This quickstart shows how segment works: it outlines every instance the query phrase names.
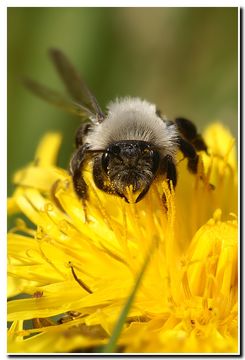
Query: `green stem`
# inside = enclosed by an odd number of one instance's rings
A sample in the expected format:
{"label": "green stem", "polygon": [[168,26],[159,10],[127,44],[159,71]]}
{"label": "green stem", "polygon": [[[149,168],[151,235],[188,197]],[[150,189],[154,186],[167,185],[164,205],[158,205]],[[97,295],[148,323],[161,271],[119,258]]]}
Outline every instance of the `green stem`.
{"label": "green stem", "polygon": [[149,251],[141,270],[136,281],[133,289],[127,300],[126,304],[125,304],[117,322],[115,328],[114,328],[108,344],[104,346],[101,352],[104,353],[111,353],[115,352],[115,351],[117,344],[118,339],[121,333],[128,314],[135,297],[143,276],[148,264],[151,256],[151,251]]}

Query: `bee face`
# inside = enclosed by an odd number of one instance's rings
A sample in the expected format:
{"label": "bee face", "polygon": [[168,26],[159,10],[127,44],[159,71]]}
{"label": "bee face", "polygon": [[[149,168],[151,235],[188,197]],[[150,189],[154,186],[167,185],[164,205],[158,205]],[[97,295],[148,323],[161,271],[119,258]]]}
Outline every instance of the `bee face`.
{"label": "bee face", "polygon": [[159,166],[160,155],[157,150],[152,147],[149,143],[142,141],[135,141],[129,140],[127,141],[122,141],[114,143],[107,148],[101,159],[102,167],[104,173],[108,178],[108,180],[112,183],[115,190],[118,194],[123,195],[127,200],[127,190],[129,186],[132,186],[133,193],[137,193],[139,195],[149,187],[154,178]]}

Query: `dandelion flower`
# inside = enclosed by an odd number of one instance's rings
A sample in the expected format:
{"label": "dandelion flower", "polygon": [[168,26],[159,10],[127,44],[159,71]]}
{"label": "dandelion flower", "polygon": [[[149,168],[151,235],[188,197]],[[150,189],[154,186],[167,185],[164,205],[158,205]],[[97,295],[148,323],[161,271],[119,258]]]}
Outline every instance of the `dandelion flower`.
{"label": "dandelion flower", "polygon": [[[8,233],[8,263],[9,285],[8,319],[10,323],[8,331],[8,352],[13,353],[58,353],[95,351],[108,343],[116,323],[145,261],[146,255],[151,252],[150,259],[117,343],[117,351],[129,353],[238,353],[238,305],[237,168],[233,137],[221,124],[212,124],[204,134],[209,150],[209,155],[201,153],[198,176],[191,175],[186,169],[186,160],[179,159],[178,167],[179,181],[175,192],[170,191],[165,181],[155,182],[143,200],[136,204],[127,204],[120,198],[104,193],[96,188],[92,180],[89,165],[85,172],[86,181],[89,185],[89,199],[86,210],[88,218],[86,222],[83,206],[74,193],[70,176],[66,171],[56,166],[56,158],[61,141],[60,134],[47,134],[39,145],[34,162],[15,174],[14,179],[16,190],[8,202],[9,213],[21,213],[29,221],[18,220],[15,227]],[[163,192],[166,198],[165,207],[162,201]]]}

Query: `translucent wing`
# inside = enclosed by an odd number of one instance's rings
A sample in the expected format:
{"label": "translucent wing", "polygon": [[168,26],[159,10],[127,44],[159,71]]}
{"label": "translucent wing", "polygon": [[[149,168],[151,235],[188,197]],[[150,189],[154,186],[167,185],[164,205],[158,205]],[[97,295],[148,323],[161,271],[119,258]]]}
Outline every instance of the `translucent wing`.
{"label": "translucent wing", "polygon": [[23,81],[26,87],[32,92],[39,97],[48,102],[54,105],[59,107],[64,110],[80,117],[84,117],[88,118],[88,116],[94,116],[94,114],[90,109],[83,105],[72,101],[67,99],[63,96],[57,92],[33,80],[27,78],[23,80]]}
{"label": "translucent wing", "polygon": [[83,105],[83,106],[91,111],[91,113],[95,114],[99,122],[103,121],[104,115],[96,99],[78,73],[68,59],[60,50],[54,49],[50,49],[50,55],[53,62],[59,74],[65,85],[68,92],[75,101]]}

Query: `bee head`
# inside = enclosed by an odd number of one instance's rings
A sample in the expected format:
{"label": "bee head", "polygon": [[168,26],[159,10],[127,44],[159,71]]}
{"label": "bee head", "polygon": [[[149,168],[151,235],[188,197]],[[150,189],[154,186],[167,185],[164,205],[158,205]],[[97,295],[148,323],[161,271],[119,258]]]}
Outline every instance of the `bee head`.
{"label": "bee head", "polygon": [[102,168],[105,174],[113,185],[114,189],[119,195],[124,197],[126,201],[130,202],[128,189],[131,188],[132,190],[133,201],[136,202],[140,200],[146,193],[155,176],[159,166],[160,156],[158,151],[148,142],[135,140],[127,140],[123,141],[119,141],[112,144],[108,147],[102,156]]}

